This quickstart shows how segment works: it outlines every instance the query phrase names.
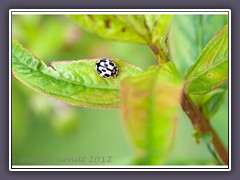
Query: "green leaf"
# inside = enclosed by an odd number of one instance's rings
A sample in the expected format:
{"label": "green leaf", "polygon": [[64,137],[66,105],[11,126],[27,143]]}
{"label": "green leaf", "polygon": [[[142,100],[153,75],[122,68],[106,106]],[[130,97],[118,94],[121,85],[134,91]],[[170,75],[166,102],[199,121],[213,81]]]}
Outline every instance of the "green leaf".
{"label": "green leaf", "polygon": [[113,40],[116,40],[136,43],[153,44],[159,41],[165,46],[162,47],[166,48],[165,41],[169,30],[169,26],[171,21],[171,15],[70,15],[70,17],[84,28],[89,31],[98,34],[99,36]]}
{"label": "green leaf", "polygon": [[168,60],[168,48],[166,43],[170,27],[172,18],[172,15],[145,15],[147,28],[149,32],[149,35],[150,47],[155,57],[159,62],[161,64]]}
{"label": "green leaf", "polygon": [[[179,71],[184,75],[192,64],[196,61],[202,50],[208,42],[218,31],[222,29],[227,22],[228,15],[175,15],[172,22],[170,35],[169,37],[170,53],[171,59],[174,63]],[[216,113],[223,101],[223,97],[225,96],[227,87],[223,89],[220,87],[206,94],[191,95],[191,97],[198,106],[204,113],[205,117],[210,118]]]}
{"label": "green leaf", "polygon": [[208,92],[216,88],[228,80],[228,26],[226,25],[207,45],[203,50],[198,59],[196,63],[190,68],[186,77],[187,84],[186,85],[186,91],[187,93],[196,94],[203,94]]}
{"label": "green leaf", "polygon": [[172,21],[171,25],[171,29],[169,37],[169,43],[170,49],[169,47],[171,59],[175,64],[177,68],[181,74],[185,75],[190,66],[194,64],[200,54],[202,50],[213,36],[224,27],[227,22],[228,15],[175,15]]}
{"label": "green leaf", "polygon": [[137,164],[158,164],[165,159],[171,148],[174,138],[176,127],[177,114],[181,98],[183,82],[173,64],[170,62],[165,64],[160,68],[157,66],[153,66],[149,68],[141,74],[135,77],[130,77],[124,80],[121,85],[121,97],[122,113],[124,122],[136,148],[139,160],[138,160]]}
{"label": "green leaf", "polygon": [[221,165],[223,165],[217,155],[214,149],[214,148],[211,143],[212,141],[212,134],[209,132],[203,134],[202,133],[201,138],[205,143],[206,144],[209,151],[213,156],[217,162]]}
{"label": "green leaf", "polygon": [[221,87],[223,86],[219,87],[213,91],[210,91],[212,92],[206,94],[206,96],[204,96],[203,101],[202,110],[205,116],[206,117],[210,119],[218,110],[223,102],[227,92],[227,87]]}
{"label": "green leaf", "polygon": [[116,63],[119,68],[119,76],[111,79],[105,79],[99,76],[95,71],[95,64],[98,59],[91,59],[72,61],[57,61],[53,62],[48,66],[42,61],[33,55],[27,50],[22,47],[18,42],[14,41],[12,43],[12,72],[16,78],[29,87],[39,92],[52,97],[69,104],[78,106],[100,108],[110,108],[119,107],[119,88],[120,81],[129,76],[133,76],[141,73],[142,70],[118,59],[111,59]]}
{"label": "green leaf", "polygon": [[226,97],[227,89],[227,83],[223,85],[206,94],[200,95],[193,95],[191,96],[198,105],[200,109],[201,109],[203,113],[206,118],[211,119],[218,110],[224,101],[225,95]]}
{"label": "green leaf", "polygon": [[155,43],[160,40],[160,41],[165,43],[166,38],[168,34],[172,18],[172,15],[145,15],[146,19],[146,23],[148,27],[149,31],[149,32],[151,35],[151,42],[154,43]]}
{"label": "green leaf", "polygon": [[149,37],[148,39],[148,27],[147,29],[146,24],[145,17],[142,15],[116,15],[117,19],[118,19],[124,23],[125,24],[129,26],[134,29],[137,33],[138,34],[148,41]]}
{"label": "green leaf", "polygon": [[143,27],[143,20],[142,16],[124,15],[70,15],[71,18],[80,25],[84,28],[89,31],[97,34],[102,37],[113,40],[126,41],[126,42],[139,43],[147,43],[147,36],[146,38],[147,33],[145,29],[145,27]]}

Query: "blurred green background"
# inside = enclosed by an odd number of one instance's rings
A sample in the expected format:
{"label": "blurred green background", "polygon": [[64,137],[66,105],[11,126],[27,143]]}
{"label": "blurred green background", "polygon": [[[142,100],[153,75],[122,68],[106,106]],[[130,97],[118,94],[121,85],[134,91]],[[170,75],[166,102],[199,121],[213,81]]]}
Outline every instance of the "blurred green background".
{"label": "blurred green background", "polygon": [[[104,165],[128,165],[134,157],[134,151],[132,145],[127,136],[124,129],[119,110],[109,110],[89,109],[67,105],[35,92],[19,82],[14,78],[12,78],[12,161],[13,165],[76,165],[80,164],[87,165],[101,164]],[[61,60],[76,60],[80,59],[105,57],[112,58],[118,58],[127,61],[144,69],[151,65],[157,64],[150,50],[147,46],[139,44],[132,44],[107,40],[85,31],[67,17],[62,15],[12,15],[12,37],[18,39],[21,43],[38,57],[46,62]],[[190,164],[192,165],[213,164],[214,160],[204,143],[196,144],[193,137],[194,132],[189,120],[180,108],[179,111],[180,115],[175,142],[172,150],[164,165],[172,164],[177,165]],[[223,104],[211,120],[213,126],[227,148],[228,142],[228,98],[226,94]],[[179,27],[185,28],[191,31],[191,22],[188,15],[175,17],[173,23],[172,34],[174,34],[172,41],[181,41],[180,45],[175,44],[176,53],[193,51],[191,46],[188,46],[188,41],[184,41],[183,37],[179,31]],[[106,157],[111,156],[111,163],[77,162],[72,161],[80,156]],[[212,18],[214,22],[209,22],[214,30],[214,34],[223,27],[227,20],[226,16],[217,16],[216,18]],[[176,62],[177,57],[174,60],[179,71],[184,75],[188,67],[195,62],[190,56],[186,63]],[[203,46],[207,43],[209,39],[203,39]],[[186,24],[182,27],[182,21]],[[190,32],[189,37],[194,35]],[[65,161],[64,158],[70,158]]]}

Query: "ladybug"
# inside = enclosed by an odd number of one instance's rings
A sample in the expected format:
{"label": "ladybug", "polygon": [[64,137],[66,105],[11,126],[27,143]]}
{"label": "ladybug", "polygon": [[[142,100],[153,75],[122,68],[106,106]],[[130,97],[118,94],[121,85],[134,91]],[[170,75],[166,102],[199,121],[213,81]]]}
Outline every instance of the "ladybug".
{"label": "ladybug", "polygon": [[116,64],[110,60],[106,58],[105,58],[98,60],[96,63],[95,69],[96,71],[101,77],[106,78],[113,78],[117,76],[118,76],[119,69],[118,68]]}

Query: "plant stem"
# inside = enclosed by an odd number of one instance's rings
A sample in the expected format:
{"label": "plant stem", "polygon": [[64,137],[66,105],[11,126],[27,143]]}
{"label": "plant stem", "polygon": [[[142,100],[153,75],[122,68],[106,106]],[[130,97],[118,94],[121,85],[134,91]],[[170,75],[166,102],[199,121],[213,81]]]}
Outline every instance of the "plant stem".
{"label": "plant stem", "polygon": [[149,46],[151,49],[153,53],[155,58],[159,63],[161,65],[167,62],[168,60],[167,54],[163,51],[163,47],[162,49],[161,46],[157,44],[150,44]]}
{"label": "plant stem", "polygon": [[226,165],[228,164],[228,154],[221,141],[211,126],[208,119],[206,119],[202,113],[196,106],[191,99],[186,93],[183,93],[182,101],[181,104],[184,111],[188,116],[190,119],[193,126],[197,131],[197,132],[200,136],[206,133],[210,133],[212,138],[211,139],[211,144],[215,150],[216,153],[222,162]]}

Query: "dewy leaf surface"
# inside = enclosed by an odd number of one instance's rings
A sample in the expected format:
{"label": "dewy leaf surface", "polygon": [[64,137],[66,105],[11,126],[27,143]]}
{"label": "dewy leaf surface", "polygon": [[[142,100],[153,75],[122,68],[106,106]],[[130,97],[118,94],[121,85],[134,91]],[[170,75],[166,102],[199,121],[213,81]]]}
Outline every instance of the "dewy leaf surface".
{"label": "dewy leaf surface", "polygon": [[207,45],[203,50],[198,59],[196,63],[190,68],[186,77],[187,84],[186,87],[186,92],[193,94],[203,94],[208,92],[214,89],[228,80],[228,26],[226,25]]}
{"label": "dewy leaf surface", "polygon": [[124,80],[121,85],[121,97],[122,113],[125,125],[126,125],[128,132],[132,139],[138,153],[139,164],[158,164],[164,160],[169,152],[174,139],[176,128],[177,113],[181,98],[183,83],[173,64],[169,62],[169,63],[163,65],[160,69],[156,66],[152,66],[141,74],[133,78],[130,77]]}
{"label": "dewy leaf surface", "polygon": [[119,107],[119,85],[122,80],[127,77],[136,75],[141,73],[142,70],[118,59],[112,59],[119,68],[119,76],[111,79],[105,79],[99,76],[95,71],[95,64],[98,59],[92,59],[72,61],[57,61],[53,62],[48,66],[42,61],[33,55],[27,50],[22,47],[18,42],[12,40],[12,73],[16,78],[29,87],[39,92],[69,104],[78,106],[98,108],[112,108]]}

